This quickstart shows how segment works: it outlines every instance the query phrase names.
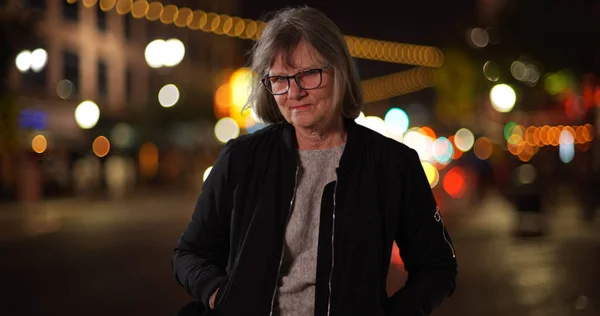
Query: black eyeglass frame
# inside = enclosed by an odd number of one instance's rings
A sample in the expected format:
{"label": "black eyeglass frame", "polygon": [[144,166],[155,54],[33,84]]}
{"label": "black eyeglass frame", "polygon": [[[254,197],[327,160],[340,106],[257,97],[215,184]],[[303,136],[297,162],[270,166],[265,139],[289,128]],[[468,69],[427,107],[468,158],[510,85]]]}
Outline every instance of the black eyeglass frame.
{"label": "black eyeglass frame", "polygon": [[[320,68],[313,68],[304,70],[290,76],[285,76],[281,75],[271,76],[265,75],[261,80],[262,83],[266,90],[273,95],[283,95],[289,92],[291,84],[290,79],[293,78],[296,83],[301,89],[306,90],[313,90],[318,88],[321,86],[322,82],[323,71],[331,67],[331,65],[326,65]],[[297,77],[299,75],[306,72],[315,71],[315,70],[319,72],[319,84],[312,88],[304,88],[300,83]],[[285,78],[288,83],[287,88],[284,92],[278,93],[273,93],[269,87],[268,83],[267,83],[270,78]]]}

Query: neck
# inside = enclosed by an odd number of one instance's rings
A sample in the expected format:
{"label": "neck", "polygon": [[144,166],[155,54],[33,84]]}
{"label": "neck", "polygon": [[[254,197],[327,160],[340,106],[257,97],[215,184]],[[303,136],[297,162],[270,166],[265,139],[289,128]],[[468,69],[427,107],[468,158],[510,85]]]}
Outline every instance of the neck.
{"label": "neck", "polygon": [[343,118],[341,116],[335,123],[323,128],[309,128],[295,127],[295,131],[299,149],[304,150],[316,150],[332,148],[340,146],[346,142],[346,136],[347,134],[344,128]]}

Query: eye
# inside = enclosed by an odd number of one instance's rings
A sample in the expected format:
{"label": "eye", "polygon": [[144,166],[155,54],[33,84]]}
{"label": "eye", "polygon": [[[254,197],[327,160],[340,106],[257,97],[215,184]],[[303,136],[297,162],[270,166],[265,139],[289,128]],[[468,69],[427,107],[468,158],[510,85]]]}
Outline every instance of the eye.
{"label": "eye", "polygon": [[320,72],[319,71],[318,69],[309,69],[311,70],[307,70],[302,73],[303,76],[307,76],[316,75]]}
{"label": "eye", "polygon": [[272,83],[280,83],[288,80],[286,79],[288,78],[281,76],[271,76],[273,77],[268,77],[268,80]]}

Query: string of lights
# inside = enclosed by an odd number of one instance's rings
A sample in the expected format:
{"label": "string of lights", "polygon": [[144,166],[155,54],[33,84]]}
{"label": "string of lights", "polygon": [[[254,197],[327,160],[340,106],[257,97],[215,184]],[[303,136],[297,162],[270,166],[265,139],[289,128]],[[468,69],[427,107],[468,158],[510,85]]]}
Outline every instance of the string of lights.
{"label": "string of lights", "polygon": [[418,91],[432,86],[436,83],[435,76],[435,70],[431,68],[421,67],[414,67],[414,68],[404,71],[383,76],[364,80],[362,81],[362,85],[365,103],[370,103]]}
{"label": "string of lights", "polygon": [[[362,81],[365,103],[370,103],[418,91],[434,85],[434,78],[432,69],[425,67],[439,67],[443,64],[444,56],[441,50],[435,47],[398,43],[351,36],[345,36],[350,53],[354,57],[372,60],[421,66],[405,71]],[[149,21],[159,21],[167,26],[171,24],[181,28],[187,27],[191,30],[195,30],[248,40],[258,40],[266,26],[265,22],[199,10],[195,10],[185,7],[178,7],[172,4],[164,5],[158,1],[136,0],[81,0],[84,7],[91,8],[98,5],[103,12],[114,10],[121,15],[131,14],[133,18],[140,19],[144,18]],[[79,0],[65,0],[72,5]]]}
{"label": "string of lights", "polygon": [[[81,0],[85,8],[90,8],[98,5],[103,12],[114,10],[121,15],[131,14],[134,18],[139,19],[145,18],[149,21],[158,21],[167,25],[171,24],[181,28],[186,27],[192,30],[200,30],[206,32],[249,40],[257,40],[266,26],[265,22],[199,10],[195,10],[185,7],[178,7],[172,4],[164,5],[158,1],[136,0]],[[443,63],[444,57],[442,51],[436,47],[407,44],[350,36],[344,36],[352,56],[365,59],[427,67],[440,67]],[[65,0],[69,3],[74,4],[79,0]]]}

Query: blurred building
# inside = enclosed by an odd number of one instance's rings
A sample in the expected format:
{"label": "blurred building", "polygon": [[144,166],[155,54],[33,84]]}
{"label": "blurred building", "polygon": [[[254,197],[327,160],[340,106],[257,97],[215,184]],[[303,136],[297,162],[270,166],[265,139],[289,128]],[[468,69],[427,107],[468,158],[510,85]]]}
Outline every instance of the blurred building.
{"label": "blurred building", "polygon": [[[73,160],[83,155],[92,154],[92,142],[98,135],[109,135],[117,124],[124,122],[135,132],[137,143],[128,144],[129,153],[135,152],[144,140],[169,142],[168,133],[183,133],[171,127],[198,119],[214,119],[212,100],[223,69],[238,67],[244,62],[239,40],[202,32],[132,17],[130,13],[120,14],[115,10],[102,10],[98,1],[28,0],[2,0],[0,4],[0,15],[7,19],[22,19],[26,16],[32,25],[31,35],[23,37],[16,54],[25,51],[28,55],[20,60],[15,55],[9,74],[9,90],[19,110],[18,118],[20,150],[12,153],[0,153],[0,186],[14,198],[19,189],[19,163],[25,157],[40,161],[60,161],[66,167],[60,169],[70,174]],[[173,67],[151,68],[144,59],[146,47],[153,39],[178,38],[185,46],[185,56],[179,64]],[[74,114],[76,108],[83,100],[91,100],[99,106],[100,118],[95,127],[86,131],[78,126]],[[202,8],[196,8],[199,4],[192,1],[179,1],[178,6],[235,14],[237,0],[212,0],[202,2]],[[174,84],[178,87],[179,98],[176,106],[166,109],[159,104],[158,93],[165,84]],[[68,175],[63,182],[71,182]]]}

